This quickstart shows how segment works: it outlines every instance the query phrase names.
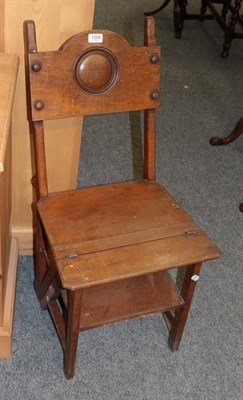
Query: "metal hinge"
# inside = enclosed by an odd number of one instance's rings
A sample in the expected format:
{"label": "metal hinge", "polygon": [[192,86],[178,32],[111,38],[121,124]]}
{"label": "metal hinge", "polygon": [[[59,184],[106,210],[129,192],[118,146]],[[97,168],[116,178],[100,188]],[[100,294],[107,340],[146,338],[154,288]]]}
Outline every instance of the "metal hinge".
{"label": "metal hinge", "polygon": [[194,231],[186,230],[185,233],[187,235],[192,236],[196,234]]}
{"label": "metal hinge", "polygon": [[71,254],[67,254],[66,258],[72,259],[73,258],[77,258],[78,256],[78,254],[76,253],[69,253]]}

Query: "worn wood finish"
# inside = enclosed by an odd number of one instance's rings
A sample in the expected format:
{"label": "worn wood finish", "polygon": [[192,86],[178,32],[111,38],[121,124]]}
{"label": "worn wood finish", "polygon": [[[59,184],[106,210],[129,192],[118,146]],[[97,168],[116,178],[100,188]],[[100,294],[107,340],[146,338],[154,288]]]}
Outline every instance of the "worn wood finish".
{"label": "worn wood finish", "polygon": [[[67,192],[59,195],[54,194],[38,203],[38,210],[55,257],[63,287],[74,290],[78,288],[90,286],[128,277],[132,277],[143,274],[173,267],[174,263],[179,263],[178,254],[180,254],[181,265],[218,257],[218,253],[209,238],[198,227],[163,187],[156,183],[140,182],[128,182]],[[143,259],[143,263],[137,258],[137,253]],[[68,258],[68,254],[75,254],[74,258]],[[129,259],[129,267],[125,265]]]}
{"label": "worn wood finish", "polygon": [[12,179],[11,144],[12,140],[11,129],[11,121],[18,66],[19,61],[16,55],[10,54],[0,53],[0,357],[11,357],[11,351],[12,327],[15,291],[17,262],[18,249],[17,243],[12,240],[11,229],[11,216],[12,212],[11,195],[12,189],[11,185]]}
{"label": "worn wood finish", "polygon": [[[35,45],[35,36],[33,22],[26,22],[26,79],[29,92],[28,106],[31,131],[34,135],[37,195],[37,232],[36,249],[37,255],[35,289],[42,307],[49,309],[64,351],[64,370],[67,378],[72,378],[74,374],[78,337],[80,331],[157,312],[164,312],[171,324],[169,341],[173,350],[178,349],[189,310],[195,285],[192,274],[199,274],[200,263],[219,257],[219,249],[195,223],[163,187],[155,182],[155,110],[159,104],[160,53],[155,41],[154,18],[148,17],[145,24],[145,47],[133,48],[117,34],[105,31],[91,31],[76,35],[66,42],[59,51],[40,53],[31,51]],[[137,110],[139,108],[145,109],[144,140],[144,180],[111,184],[95,187],[55,192],[48,190],[48,175],[45,168],[45,151],[42,119],[56,118],[64,116]],[[184,267],[188,265],[182,289],[178,290],[177,286],[168,273],[168,269]],[[87,36],[103,34],[103,41],[99,46],[87,43]]]}
{"label": "worn wood finish", "polygon": [[[198,230],[197,226],[165,189],[157,183],[142,181],[135,181],[88,188],[56,194],[50,194],[48,198],[40,200],[37,207],[45,228],[48,233],[48,238],[57,258],[64,257],[70,247],[70,240],[67,234],[72,235],[72,251],[83,254],[114,247],[163,238],[182,235],[189,231]],[[61,229],[65,225],[65,230]]]}
{"label": "worn wood finish", "polygon": [[176,237],[172,237],[124,246],[113,249],[83,255],[79,257],[71,259],[63,258],[56,261],[62,282],[68,289],[73,290],[83,287],[98,285],[117,280],[121,280],[127,278],[131,278],[156,271],[169,269],[175,267],[183,267],[189,262],[206,261],[210,259],[218,258],[219,252],[207,238],[201,233],[197,232],[194,238],[186,234]]}

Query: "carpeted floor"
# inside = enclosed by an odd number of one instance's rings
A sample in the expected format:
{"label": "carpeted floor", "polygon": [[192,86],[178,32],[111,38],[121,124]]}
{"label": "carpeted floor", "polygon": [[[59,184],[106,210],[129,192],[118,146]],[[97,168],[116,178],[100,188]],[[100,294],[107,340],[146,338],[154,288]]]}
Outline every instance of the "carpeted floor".
{"label": "carpeted floor", "polygon": [[[161,315],[150,316],[82,333],[79,341],[76,374],[73,380],[66,381],[63,374],[62,351],[48,312],[40,310],[33,288],[33,261],[31,257],[20,257],[19,264],[13,346],[13,359],[0,361],[0,400],[77,400],[239,400],[243,398],[243,294],[242,290],[243,260],[242,244],[243,230],[243,217],[238,208],[243,198],[242,184],[243,168],[242,162],[243,146],[243,136],[229,146],[211,147],[208,141],[213,134],[224,136],[230,132],[239,118],[243,116],[243,41],[233,41],[228,60],[220,58],[224,34],[215,22],[186,21],[181,41],[174,39],[172,9],[172,5],[156,17],[158,42],[161,46],[163,55],[162,72],[162,106],[157,115],[157,179],[165,185],[185,209],[215,241],[223,251],[220,260],[204,264],[180,349],[177,353],[172,353],[167,346],[167,330]],[[107,116],[85,119],[78,184],[84,186],[139,177],[141,173],[141,134],[142,118],[137,112],[131,115]],[[141,45],[143,41],[143,12],[160,5],[162,0],[96,0],[94,27],[113,30],[125,36],[131,44]],[[193,7],[199,7],[197,0]]]}

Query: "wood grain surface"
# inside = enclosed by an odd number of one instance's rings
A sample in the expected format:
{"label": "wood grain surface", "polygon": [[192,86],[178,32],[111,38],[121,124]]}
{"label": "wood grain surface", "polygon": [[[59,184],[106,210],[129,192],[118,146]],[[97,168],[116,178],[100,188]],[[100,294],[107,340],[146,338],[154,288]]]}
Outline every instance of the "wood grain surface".
{"label": "wood grain surface", "polygon": [[[34,19],[38,28],[37,38],[40,50],[53,50],[58,48],[69,36],[92,27],[95,0],[58,0],[54,1],[40,0],[2,0],[1,7],[4,11],[5,16],[1,15],[1,21],[4,20],[4,33],[2,28],[0,32],[1,36],[0,43],[4,41],[4,52],[16,53],[20,58],[20,64],[13,115],[13,207],[13,232],[19,240],[21,253],[27,254],[32,251],[32,213],[31,209],[32,197],[32,186],[30,182],[32,177],[29,130],[26,114],[24,63],[23,21],[29,19]],[[53,190],[75,188],[76,182],[82,124],[82,120],[70,120],[59,122],[48,122],[47,132],[52,131],[52,135],[47,135],[47,166],[50,179],[50,184]],[[73,131],[67,138],[66,131],[70,129]],[[56,151],[56,142],[60,143],[60,149]],[[51,157],[54,151],[56,157]]]}
{"label": "wood grain surface", "polygon": [[12,328],[15,294],[16,279],[18,252],[18,248],[17,241],[13,240],[11,236],[11,215],[12,169],[11,146],[12,141],[11,128],[11,120],[19,61],[17,56],[13,54],[0,53],[0,358],[11,357]]}

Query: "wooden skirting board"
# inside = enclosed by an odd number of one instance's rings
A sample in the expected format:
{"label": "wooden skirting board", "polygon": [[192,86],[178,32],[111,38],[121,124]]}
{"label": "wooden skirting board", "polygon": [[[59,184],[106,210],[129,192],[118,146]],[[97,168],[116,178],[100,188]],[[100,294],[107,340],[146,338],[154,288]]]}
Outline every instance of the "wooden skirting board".
{"label": "wooden skirting board", "polygon": [[33,229],[28,227],[25,228],[21,227],[13,227],[12,230],[12,237],[16,239],[18,243],[19,255],[23,255],[32,256],[33,254]]}
{"label": "wooden skirting board", "polygon": [[16,279],[17,275],[18,255],[18,243],[16,239],[12,238],[11,242],[9,263],[7,276],[6,279],[6,289],[5,293],[7,294],[4,302],[3,319],[3,326],[0,326],[0,358],[10,358],[12,355],[12,339],[13,325],[13,321],[15,302]]}

